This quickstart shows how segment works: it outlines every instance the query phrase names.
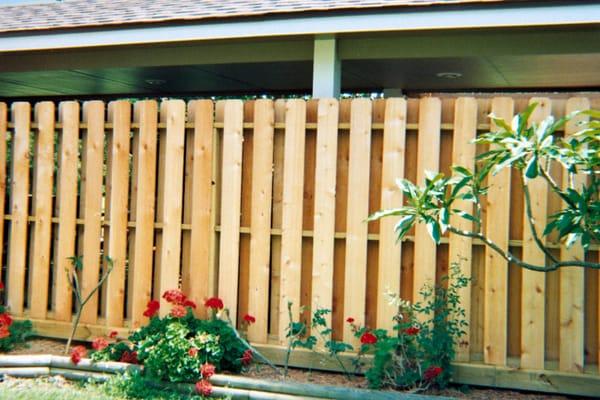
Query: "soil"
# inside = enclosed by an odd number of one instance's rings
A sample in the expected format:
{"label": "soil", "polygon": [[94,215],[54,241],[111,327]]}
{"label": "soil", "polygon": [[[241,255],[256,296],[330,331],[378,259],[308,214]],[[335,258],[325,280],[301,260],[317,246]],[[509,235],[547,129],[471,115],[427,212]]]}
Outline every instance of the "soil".
{"label": "soil", "polygon": [[[444,396],[462,399],[487,400],[561,400],[574,399],[574,397],[536,393],[462,386],[456,386],[443,390],[428,390],[425,394]],[[291,368],[288,372],[288,380],[295,382],[362,388],[367,388],[365,377],[353,377],[350,381],[342,374],[330,372],[304,370]],[[65,342],[61,340],[34,338],[22,346],[10,352],[9,354],[41,354],[64,355]],[[260,368],[253,368],[243,374],[247,377],[274,380],[282,380],[284,379],[266,366],[260,366]]]}

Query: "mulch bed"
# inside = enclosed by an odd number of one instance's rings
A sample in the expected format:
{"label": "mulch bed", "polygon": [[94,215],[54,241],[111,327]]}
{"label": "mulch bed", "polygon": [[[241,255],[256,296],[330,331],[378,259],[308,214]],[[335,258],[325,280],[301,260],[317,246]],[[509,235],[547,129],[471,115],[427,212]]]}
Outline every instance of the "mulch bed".
{"label": "mulch bed", "polygon": [[[574,397],[502,390],[467,387],[452,387],[445,390],[429,390],[425,394],[446,396],[462,399],[489,400],[566,400]],[[287,379],[293,382],[340,386],[360,388],[367,388],[365,377],[354,377],[349,381],[343,374],[328,372],[290,368]],[[42,338],[34,338],[25,345],[10,352],[9,354],[41,354],[64,355],[65,341]],[[244,376],[255,378],[281,381],[283,378],[276,374],[269,368],[264,365],[259,368],[253,368],[246,372]]]}

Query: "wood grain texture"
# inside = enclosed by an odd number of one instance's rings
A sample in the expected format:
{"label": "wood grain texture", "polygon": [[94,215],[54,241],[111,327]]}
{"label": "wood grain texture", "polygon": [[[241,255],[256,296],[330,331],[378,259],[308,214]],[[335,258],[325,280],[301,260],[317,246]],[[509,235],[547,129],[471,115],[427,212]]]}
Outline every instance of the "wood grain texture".
{"label": "wood grain texture", "polygon": [[[189,269],[188,275],[189,279],[188,285],[190,299],[199,305],[211,295],[211,288],[210,281],[215,272],[210,261],[214,238],[211,223],[212,214],[214,209],[213,200],[213,165],[214,161],[213,136],[213,118],[214,106],[211,100],[197,100],[189,103],[188,108],[188,121],[194,124],[194,137],[193,146],[192,193],[192,212],[191,219],[192,229],[191,233],[190,264],[183,267]],[[196,310],[198,317],[206,317],[206,308],[199,306]]]}
{"label": "wood grain texture", "polygon": [[[423,97],[419,103],[417,170],[417,185],[424,185],[426,173],[437,173],[439,169],[441,114],[441,102],[439,98]],[[426,299],[419,293],[426,284],[436,284],[436,245],[430,236],[424,224],[418,224],[415,228],[415,248],[414,253],[415,265],[413,283],[413,302],[422,302]],[[428,318],[426,314],[421,314],[420,319]]]}
{"label": "wood grain texture", "polygon": [[[456,100],[455,107],[453,140],[452,159],[452,164],[462,166],[473,171],[475,164],[475,153],[476,147],[471,142],[476,137],[477,129],[477,101],[471,97],[464,97]],[[467,277],[472,277],[471,266],[473,261],[472,252],[472,239],[450,233],[449,240],[449,253],[450,263],[458,263],[462,274]],[[461,343],[456,348],[456,359],[460,361],[468,361],[470,354],[470,326],[464,328],[465,334],[460,338]],[[460,290],[460,305],[465,311],[465,315],[460,317],[469,322],[471,311],[471,284]],[[450,222],[452,226],[462,230],[473,231],[473,222],[456,215],[452,215]],[[463,200],[458,200],[453,203],[453,208],[471,214],[473,213],[473,203]]]}
{"label": "wood grain texture", "polygon": [[131,104],[127,101],[121,100],[109,103],[109,120],[113,123],[111,154],[111,172],[108,178],[111,182],[109,217],[110,225],[108,249],[108,255],[112,260],[114,267],[106,283],[107,292],[106,305],[106,325],[113,327],[123,326],[124,312],[125,269],[127,253],[127,224],[128,210],[130,138],[131,112]]}
{"label": "wood grain texture", "polygon": [[218,293],[225,305],[229,309],[232,320],[235,326],[237,318],[238,296],[239,260],[241,193],[243,133],[243,103],[238,100],[226,100],[224,104],[223,148],[221,202],[221,227],[219,261]]}
{"label": "wood grain texture", "polygon": [[[485,266],[484,321],[484,361],[489,364],[506,365],[507,343],[507,311],[508,263],[499,255],[486,246]],[[488,178],[489,190],[486,205],[486,218],[487,236],[505,250],[508,249],[508,234],[510,214],[510,170],[504,169],[494,176]],[[512,119],[514,104],[513,98],[501,97],[492,99],[492,113],[508,121]]]}
{"label": "wood grain texture", "polygon": [[7,279],[7,306],[13,315],[18,316],[23,315],[25,285],[25,266],[27,258],[27,227],[29,180],[29,146],[30,116],[31,108],[29,103],[17,102],[12,104],[12,120],[14,127],[12,150],[11,193],[11,216]]}
{"label": "wood grain texture", "polygon": [[[545,359],[544,355],[545,347],[545,313],[546,277],[544,273],[526,270],[522,270],[521,342],[521,368],[543,369]],[[527,182],[531,198],[532,218],[534,219],[538,237],[546,225],[548,209],[548,187],[545,181],[541,179],[534,179]],[[534,235],[529,225],[526,211],[523,216],[523,246],[522,257],[523,261],[536,265],[545,265],[546,257],[544,253],[534,242]],[[552,106],[550,99],[546,98],[531,98],[530,104],[535,103],[539,104],[530,116],[529,124],[538,124],[551,114]],[[541,241],[545,243],[545,238],[540,236]]]}
{"label": "wood grain texture", "polygon": [[170,307],[162,296],[165,291],[179,288],[181,244],[181,233],[183,198],[183,178],[185,135],[185,120],[186,104],[181,100],[168,100],[161,103],[160,120],[166,124],[165,172],[167,173],[164,184],[163,225],[163,237],[161,259],[160,281],[161,307],[160,311],[161,315],[165,315],[170,311]]}
{"label": "wood grain texture", "polygon": [[[105,104],[100,101],[91,101],[83,103],[83,121],[87,126],[85,149],[85,161],[82,172],[84,183],[82,187],[84,199],[82,204],[84,224],[83,241],[83,268],[81,284],[83,296],[87,296],[97,284],[99,279],[100,265],[101,226],[103,221],[102,210],[103,195],[102,190],[103,181],[104,143]],[[98,306],[98,292],[88,302],[81,315],[81,322],[93,324],[97,322]]]}
{"label": "wood grain texture", "polygon": [[[339,102],[334,99],[321,99],[318,104],[317,117],[317,127],[315,172],[314,209],[312,279],[312,289],[311,310],[322,308],[331,310],[333,306],[333,288],[335,215],[336,187],[337,148],[339,109]],[[325,316],[328,326],[331,326],[331,313]]]}
{"label": "wood grain texture", "polygon": [[156,101],[150,100],[135,103],[134,110],[134,122],[139,123],[139,131],[133,133],[139,136],[138,141],[137,169],[136,220],[134,250],[133,248],[135,264],[132,275],[132,300],[131,325],[134,329],[148,322],[147,318],[143,314],[147,304],[151,298],[153,257],[156,178],[157,146],[157,132],[158,106]]}
{"label": "wood grain texture", "polygon": [[[401,206],[403,199],[402,194],[395,180],[404,178],[404,171],[406,136],[406,121],[407,105],[405,99],[388,99],[385,105],[384,133],[383,142],[383,158],[381,172],[381,209],[389,209]],[[386,293],[400,294],[401,270],[401,243],[397,239],[394,227],[400,218],[394,217],[390,217],[380,220],[379,237],[379,263],[377,280],[376,315],[376,327],[392,331],[394,323],[393,317],[397,309],[386,301]]]}
{"label": "wood grain texture", "polygon": [[[560,269],[560,293],[559,370],[569,372],[582,372],[584,365],[584,342],[585,332],[584,328],[585,304],[585,271],[580,268],[573,267]],[[560,250],[560,260],[585,260],[585,252],[579,242],[568,248],[563,244]],[[577,97],[568,99],[565,109],[565,116],[577,110],[585,110],[590,108],[590,101],[586,98]],[[590,118],[586,115],[579,115],[567,123],[565,127],[565,137],[572,135],[582,128],[578,124]],[[574,187],[578,188],[586,182],[586,176],[582,174],[576,174],[573,178]],[[567,188],[570,184],[568,174],[563,173],[562,187]]]}
{"label": "wood grain texture", "polygon": [[[360,326],[365,323],[366,313],[367,242],[368,226],[365,221],[368,216],[369,206],[369,191],[372,105],[371,101],[367,99],[356,99],[352,101],[351,109],[349,162],[348,173],[348,189],[345,263],[344,296],[344,317],[353,317],[356,324]],[[349,324],[344,324],[343,341],[357,346],[357,341]]]}
{"label": "wood grain texture", "polygon": [[287,100],[286,107],[283,184],[282,207],[281,263],[280,280],[279,323],[279,340],[284,343],[286,332],[285,327],[289,326],[288,303],[292,304],[292,318],[296,321],[299,317],[301,294],[302,233],[302,214],[304,170],[306,102],[302,100]]}
{"label": "wood grain texture", "polygon": [[66,271],[71,271],[73,267],[70,257],[76,256],[75,251],[78,171],[79,121],[79,103],[74,101],[62,102],[59,107],[59,118],[62,125],[62,131],[60,135],[60,155],[58,183],[58,216],[59,220],[58,233],[58,247],[56,251],[54,281],[54,318],[61,321],[70,321],[72,312],[72,292]]}
{"label": "wood grain texture", "polygon": [[251,239],[250,246],[249,279],[248,313],[256,318],[256,323],[248,325],[248,337],[252,342],[261,343],[267,343],[268,333],[269,303],[271,224],[272,187],[273,173],[274,108],[272,100],[256,100],[254,108],[253,157],[252,171],[251,226],[250,231]]}
{"label": "wood grain texture", "polygon": [[35,120],[38,125],[38,131],[36,136],[34,192],[32,209],[35,217],[32,262],[30,273],[29,307],[31,318],[46,319],[48,304],[48,289],[50,274],[50,258],[52,206],[53,202],[54,156],[55,108],[53,102],[42,102],[35,105]]}

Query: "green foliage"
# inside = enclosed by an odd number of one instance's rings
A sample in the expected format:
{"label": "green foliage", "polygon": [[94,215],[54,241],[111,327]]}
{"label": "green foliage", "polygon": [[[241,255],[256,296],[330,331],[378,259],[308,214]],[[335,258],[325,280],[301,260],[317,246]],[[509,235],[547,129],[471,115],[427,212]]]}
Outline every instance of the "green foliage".
{"label": "green foliage", "polygon": [[122,342],[117,342],[110,345],[101,350],[94,351],[90,354],[90,358],[95,361],[120,361],[122,358],[124,353],[132,351],[129,344],[121,341]]}
{"label": "green foliage", "polygon": [[[541,235],[548,235],[555,231],[568,247],[579,241],[586,251],[592,242],[600,240],[600,120],[584,121],[579,132],[564,139],[556,133],[573,117],[585,115],[595,118],[600,117],[600,112],[591,110],[577,112],[555,121],[551,115],[539,123],[527,123],[537,104],[532,104],[509,123],[500,118],[490,116],[498,129],[479,136],[474,143],[489,146],[489,150],[478,156],[473,169],[462,166],[454,166],[452,176],[428,172],[422,187],[404,179],[396,181],[406,200],[406,205],[393,209],[379,211],[370,216],[369,221],[392,215],[400,217],[394,229],[400,241],[416,223],[424,223],[432,239],[438,244],[446,230],[458,235],[480,239],[507,260],[525,268],[540,271],[550,271],[565,266],[577,266],[600,268],[600,264],[576,260],[559,261],[544,244]],[[523,262],[508,251],[499,247],[482,232],[481,205],[488,190],[488,178],[506,168],[516,170],[524,189],[526,210],[529,226],[537,246],[546,254],[548,261],[545,265],[534,265]],[[543,180],[562,201],[562,209],[550,216],[548,225],[536,228],[532,213],[531,197],[529,189],[532,180]],[[466,231],[453,226],[450,221],[453,215],[473,222],[473,229]],[[458,199],[474,203],[474,214],[467,213],[455,206]],[[560,168],[567,184],[555,181],[551,172]]]}
{"label": "green foliage", "polygon": [[[460,306],[459,290],[467,286],[470,280],[463,276],[457,264],[453,264],[449,281],[447,287],[443,285],[434,286],[426,285],[420,292],[424,299],[424,303],[410,304],[393,295],[390,301],[397,306],[396,322],[393,335],[383,330],[377,330],[370,332],[377,337],[375,344],[362,344],[359,356],[372,350],[373,356],[373,365],[365,372],[370,388],[379,389],[383,387],[390,387],[398,389],[406,389],[421,390],[433,385],[443,388],[448,384],[452,375],[451,362],[455,354],[455,349],[466,325],[464,310]],[[361,338],[366,332],[366,328],[357,328],[354,334]]]}
{"label": "green foliage", "polygon": [[26,342],[29,337],[33,336],[33,332],[32,325],[31,321],[27,320],[20,321],[14,321],[9,328],[8,327],[10,335],[4,338],[0,339],[0,352],[8,352],[12,350],[16,347]]}

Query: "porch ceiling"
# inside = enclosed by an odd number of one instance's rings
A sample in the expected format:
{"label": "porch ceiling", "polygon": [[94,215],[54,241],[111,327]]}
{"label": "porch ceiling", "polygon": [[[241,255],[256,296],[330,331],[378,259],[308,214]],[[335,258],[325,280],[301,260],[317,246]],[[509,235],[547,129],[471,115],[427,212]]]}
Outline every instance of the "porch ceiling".
{"label": "porch ceiling", "polygon": [[[297,37],[256,40],[225,41],[197,44],[138,46],[0,54],[0,98],[101,95],[208,95],[248,93],[310,93],[312,78],[313,37]],[[370,35],[343,35],[338,37],[338,51],[342,64],[342,91],[377,90],[396,88],[407,90],[504,90],[550,88],[600,88],[600,31],[597,26],[580,26],[567,29],[535,29],[448,31]],[[446,71],[462,75],[452,80],[437,75]]]}

